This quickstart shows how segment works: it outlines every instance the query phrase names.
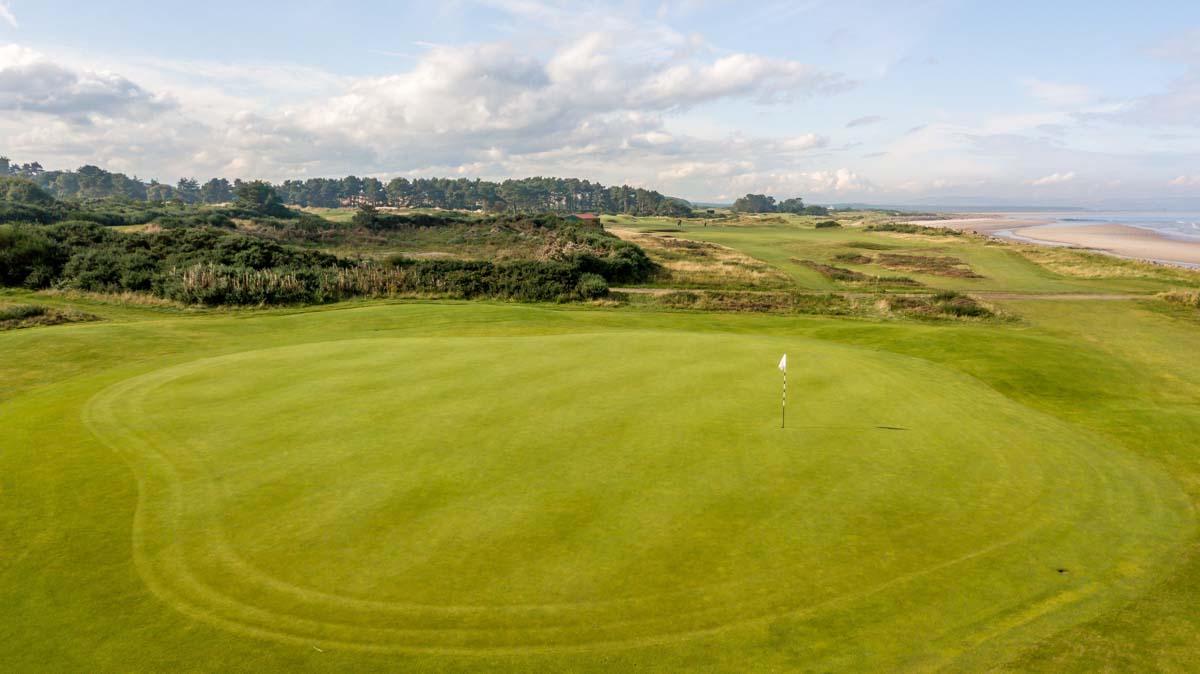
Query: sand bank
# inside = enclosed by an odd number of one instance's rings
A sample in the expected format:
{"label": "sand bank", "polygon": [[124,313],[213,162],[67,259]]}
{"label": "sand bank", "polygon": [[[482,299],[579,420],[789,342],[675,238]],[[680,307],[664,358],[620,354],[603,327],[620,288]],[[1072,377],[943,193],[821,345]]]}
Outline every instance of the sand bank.
{"label": "sand bank", "polygon": [[1168,238],[1149,230],[1119,224],[1097,225],[1011,226],[1017,236],[1043,242],[1062,244],[1102,251],[1128,257],[1193,265],[1200,265],[1200,241],[1186,241]]}

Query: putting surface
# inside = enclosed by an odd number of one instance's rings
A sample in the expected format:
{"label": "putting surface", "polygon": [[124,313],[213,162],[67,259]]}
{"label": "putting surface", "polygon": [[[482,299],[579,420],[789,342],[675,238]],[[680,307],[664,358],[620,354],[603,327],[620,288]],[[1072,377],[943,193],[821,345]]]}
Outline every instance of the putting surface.
{"label": "putting surface", "polygon": [[[825,319],[565,310],[489,304],[375,305],[324,311],[177,317],[128,313],[123,320],[0,334],[0,661],[6,671],[851,671],[1029,669],[1094,671],[1119,660],[1131,670],[1169,670],[1192,652],[1185,622],[1195,617],[1195,439],[1200,431],[1194,325],[1126,303],[1021,305],[1032,322],[1018,325],[926,325]],[[779,354],[791,360],[788,429],[779,429]],[[1072,325],[1103,341],[1075,338]]]}
{"label": "putting surface", "polygon": [[[1012,401],[980,381],[930,361],[805,337],[583,326],[542,332],[361,338],[366,331],[269,348],[242,348],[214,357],[176,360],[92,390],[76,411],[91,434],[130,465],[139,487],[130,526],[132,561],[144,586],[174,611],[233,639],[374,657],[431,655],[460,669],[491,662],[502,667],[682,665],[718,648],[728,668],[790,667],[779,654],[803,652],[804,669],[863,669],[993,665],[1027,644],[1128,601],[1169,567],[1194,526],[1190,501],[1168,474],[1097,435]],[[791,361],[788,428],[780,430],[778,356],[787,351]],[[444,318],[457,309],[380,307],[355,313],[399,316],[416,311]]]}

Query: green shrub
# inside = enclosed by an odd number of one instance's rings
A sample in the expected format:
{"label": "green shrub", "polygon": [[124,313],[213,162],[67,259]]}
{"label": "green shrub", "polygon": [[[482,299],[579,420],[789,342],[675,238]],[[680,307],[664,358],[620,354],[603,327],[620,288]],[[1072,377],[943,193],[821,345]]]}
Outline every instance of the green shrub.
{"label": "green shrub", "polygon": [[602,276],[592,273],[583,273],[580,278],[577,288],[580,298],[585,299],[594,299],[606,296],[610,290],[607,282]]}
{"label": "green shrub", "polygon": [[[320,251],[286,245],[272,237],[250,236],[205,224],[224,224],[238,209],[199,209],[162,203],[149,208],[108,199],[101,207],[76,208],[79,218],[45,226],[4,226],[0,231],[0,284],[36,287],[56,286],[93,292],[147,292],[188,304],[222,305],[290,304],[334,301],[350,297],[406,294],[551,302],[603,297],[612,282],[634,282],[651,278],[658,268],[640,248],[596,227],[566,223],[556,215],[495,217],[479,220],[457,215],[442,217],[435,215],[391,216],[363,209],[359,221],[387,218],[388,226],[396,226],[400,217],[406,218],[403,227],[439,228],[472,244],[480,237],[496,237],[503,241],[534,242],[537,259],[502,261],[391,258],[384,263],[351,261]],[[254,219],[286,239],[354,229],[305,214],[287,220],[260,214]],[[154,232],[122,233],[105,225],[152,217],[166,228]]]}
{"label": "green shrub", "polygon": [[891,232],[937,236],[961,236],[963,232],[955,229],[943,227],[934,227],[919,225],[908,223],[885,223],[881,224],[868,225],[865,229],[869,231],[878,231]]}
{"label": "green shrub", "polygon": [[32,181],[25,178],[14,176],[0,176],[0,201],[39,206],[48,206],[54,203],[53,197]]}
{"label": "green shrub", "polygon": [[943,291],[933,295],[900,297],[894,297],[886,299],[889,309],[917,318],[995,318],[995,313],[968,296],[953,291]]}
{"label": "green shrub", "polygon": [[822,221],[815,224],[815,229],[839,228],[842,226],[836,221],[832,220],[825,220],[827,221]]}
{"label": "green shrub", "polygon": [[0,284],[11,286],[21,286],[31,288],[39,288],[49,286],[58,276],[66,260],[66,250],[44,231],[40,228],[32,226],[10,225],[0,225]]}

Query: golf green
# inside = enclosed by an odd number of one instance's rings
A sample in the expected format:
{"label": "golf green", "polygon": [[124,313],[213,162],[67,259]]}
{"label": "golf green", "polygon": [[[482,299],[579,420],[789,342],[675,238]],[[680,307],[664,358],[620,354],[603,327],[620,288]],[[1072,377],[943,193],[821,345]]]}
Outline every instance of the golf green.
{"label": "golf green", "polygon": [[[808,661],[839,669],[985,662],[1134,597],[1167,567],[1194,525],[1190,500],[1162,470],[1100,436],[1013,401],[977,379],[926,360],[808,337],[582,325],[574,328],[439,336],[368,335],[367,330],[273,347],[260,333],[255,345],[193,360],[177,359],[90,393],[81,411],[87,429],[128,463],[139,485],[132,530],[133,561],[141,581],[166,605],[227,635],[307,649],[465,658],[577,654],[574,663],[716,642],[736,656],[747,643],[803,644]],[[377,320],[417,312],[452,323],[456,309],[378,307],[357,312]],[[791,365],[787,429],[780,429],[778,358],[787,351]],[[319,315],[259,320],[298,324],[328,320]]]}

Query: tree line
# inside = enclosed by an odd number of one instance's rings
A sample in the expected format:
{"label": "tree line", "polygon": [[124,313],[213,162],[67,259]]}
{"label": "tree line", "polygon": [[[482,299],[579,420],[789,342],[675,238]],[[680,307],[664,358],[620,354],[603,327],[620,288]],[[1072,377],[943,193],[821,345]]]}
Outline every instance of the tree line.
{"label": "tree line", "polygon": [[815,205],[805,205],[802,198],[789,198],[778,203],[774,197],[761,194],[748,194],[736,200],[732,207],[735,212],[746,213],[786,213],[822,216],[828,215],[829,211],[826,207]]}
{"label": "tree line", "polygon": [[[285,181],[270,186],[285,204],[303,207],[335,207],[357,205],[477,210],[492,213],[557,213],[590,212],[651,216],[688,217],[692,215],[691,205],[687,201],[665,196],[657,191],[627,186],[607,186],[587,180],[544,177],[505,180],[500,182],[461,178],[395,178],[385,183],[377,178],[348,176],[340,179],[318,178]],[[58,199],[102,199],[111,197],[161,202],[175,201],[187,204],[220,204],[232,201],[243,181],[215,177],[203,183],[194,178],[182,178],[173,185],[107,171],[94,165],[85,165],[74,171],[45,170],[38,162],[19,164],[0,156],[0,176],[13,175],[27,178]]]}

